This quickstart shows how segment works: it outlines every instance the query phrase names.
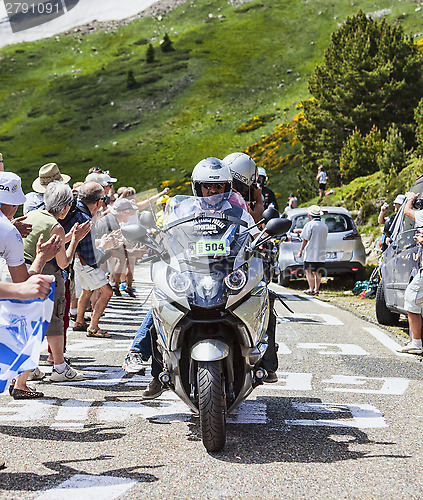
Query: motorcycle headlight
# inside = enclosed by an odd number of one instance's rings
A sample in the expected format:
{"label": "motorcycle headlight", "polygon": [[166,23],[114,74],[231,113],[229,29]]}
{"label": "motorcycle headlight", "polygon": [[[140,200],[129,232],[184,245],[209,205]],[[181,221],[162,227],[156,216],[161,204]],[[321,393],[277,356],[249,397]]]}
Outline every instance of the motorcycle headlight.
{"label": "motorcycle headlight", "polygon": [[227,287],[232,291],[238,291],[242,289],[246,283],[247,282],[247,278],[246,273],[241,269],[239,269],[234,271],[230,274],[225,277],[224,282]]}
{"label": "motorcycle headlight", "polygon": [[187,292],[190,287],[190,281],[188,277],[184,273],[172,272],[169,276],[168,280],[170,288],[177,294],[182,294]]}

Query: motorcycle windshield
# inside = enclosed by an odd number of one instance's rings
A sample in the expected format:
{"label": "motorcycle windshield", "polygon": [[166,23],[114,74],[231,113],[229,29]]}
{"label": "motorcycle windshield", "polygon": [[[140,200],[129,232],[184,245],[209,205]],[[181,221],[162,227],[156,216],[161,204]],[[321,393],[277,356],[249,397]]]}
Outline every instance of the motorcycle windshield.
{"label": "motorcycle windshield", "polygon": [[159,274],[162,285],[160,288],[164,291],[162,280],[166,280],[167,293],[172,292],[173,297],[181,297],[188,300],[189,306],[212,307],[226,304],[228,297],[234,294],[241,294],[246,288],[251,271],[256,275],[262,271],[261,259],[250,258],[246,250],[251,241],[251,236],[248,230],[251,219],[241,207],[234,204],[237,200],[231,192],[207,198],[202,198],[191,196],[177,196],[168,201],[164,217],[164,223],[161,243],[169,256],[168,260],[155,263],[152,267],[152,279],[157,285]]}

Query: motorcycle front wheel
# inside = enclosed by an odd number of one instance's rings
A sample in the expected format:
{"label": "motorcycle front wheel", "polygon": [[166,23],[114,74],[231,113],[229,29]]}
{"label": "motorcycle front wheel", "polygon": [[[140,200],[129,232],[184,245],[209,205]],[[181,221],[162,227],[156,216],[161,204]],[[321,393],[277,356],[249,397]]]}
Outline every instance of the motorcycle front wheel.
{"label": "motorcycle front wheel", "polygon": [[215,452],[219,451],[224,447],[226,439],[226,400],[224,386],[224,378],[221,367],[221,361],[198,361],[198,368],[197,377],[199,401],[199,412],[203,443],[206,449],[210,452]]}

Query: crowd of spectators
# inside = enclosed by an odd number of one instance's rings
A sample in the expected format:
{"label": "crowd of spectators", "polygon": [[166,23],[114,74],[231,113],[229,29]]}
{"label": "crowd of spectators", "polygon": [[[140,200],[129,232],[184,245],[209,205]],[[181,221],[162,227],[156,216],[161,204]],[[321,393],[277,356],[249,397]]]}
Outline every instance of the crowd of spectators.
{"label": "crowd of spectators", "polygon": [[[145,249],[124,240],[120,230],[124,225],[138,223],[139,212],[149,207],[160,208],[157,202],[167,196],[168,188],[143,200],[137,200],[136,190],[132,187],[123,186],[115,190],[116,178],[97,167],[91,168],[84,179],[69,186],[72,177],[61,172],[56,163],[49,163],[40,167],[38,176],[32,183],[33,191],[24,195],[19,176],[11,172],[5,172],[0,164],[0,281],[2,296],[23,297],[23,288],[19,283],[25,283],[31,296],[42,296],[53,278],[56,284],[53,315],[46,334],[49,354],[43,364],[52,366],[51,382],[60,382],[84,379],[84,374],[71,366],[71,361],[66,355],[66,334],[70,325],[76,331],[84,331],[88,337],[107,338],[111,335],[102,329],[99,324],[112,295],[134,297],[133,274],[136,259],[144,255]],[[8,392],[15,399],[41,398],[44,394],[26,385],[28,380],[41,380],[47,376],[39,367],[31,371],[24,372],[12,382]],[[24,216],[14,217],[21,204]]]}

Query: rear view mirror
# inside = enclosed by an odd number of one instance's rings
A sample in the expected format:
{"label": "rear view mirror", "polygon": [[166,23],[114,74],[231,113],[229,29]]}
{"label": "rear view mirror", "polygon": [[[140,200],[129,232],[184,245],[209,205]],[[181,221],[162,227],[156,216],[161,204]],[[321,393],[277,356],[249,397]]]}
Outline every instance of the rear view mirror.
{"label": "rear view mirror", "polygon": [[153,214],[148,210],[144,210],[146,211],[142,211],[139,218],[140,222],[144,228],[150,229],[156,227],[155,218],[154,220]]}
{"label": "rear view mirror", "polygon": [[263,218],[265,222],[267,222],[272,219],[279,218],[280,216],[279,212],[274,207],[270,206],[265,210],[263,211],[262,218]]}
{"label": "rear view mirror", "polygon": [[291,220],[284,218],[273,218],[267,222],[265,229],[266,233],[271,236],[280,236],[288,232],[292,224]]}
{"label": "rear view mirror", "polygon": [[129,241],[142,241],[147,235],[147,231],[145,227],[141,225],[137,224],[132,224],[134,225],[129,225],[122,228],[121,227],[121,232],[124,237]]}

